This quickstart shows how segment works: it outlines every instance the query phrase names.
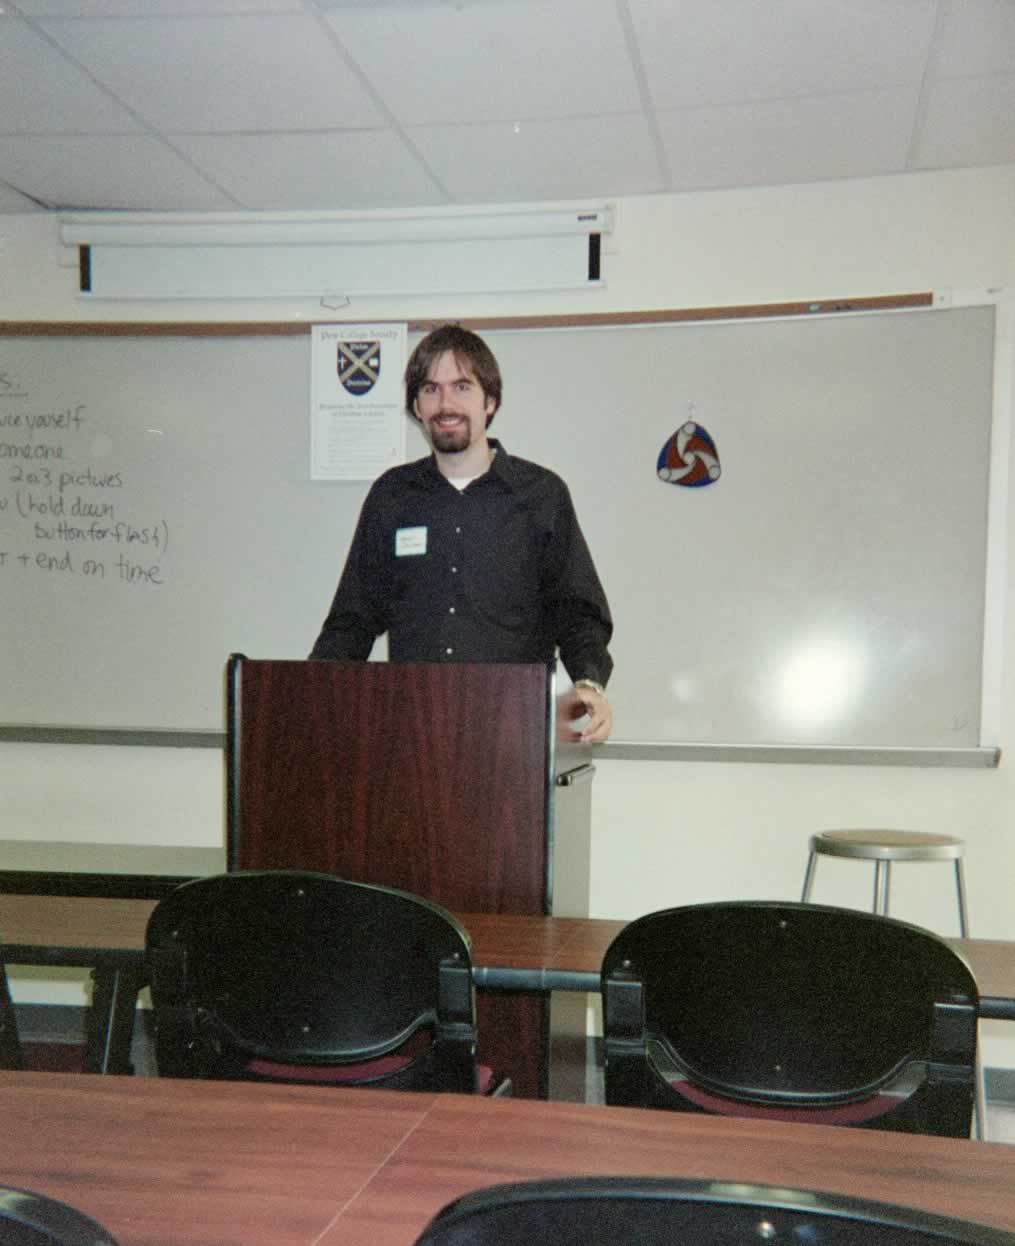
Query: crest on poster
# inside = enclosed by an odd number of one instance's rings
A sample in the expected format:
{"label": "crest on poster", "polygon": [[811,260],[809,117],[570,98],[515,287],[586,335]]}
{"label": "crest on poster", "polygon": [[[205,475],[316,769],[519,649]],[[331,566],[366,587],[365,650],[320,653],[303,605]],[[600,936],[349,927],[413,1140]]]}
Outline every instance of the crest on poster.
{"label": "crest on poster", "polygon": [[376,340],[358,340],[354,341],[341,341],[336,344],[338,377],[344,389],[352,396],[362,396],[371,390],[380,376],[381,360],[381,343]]}

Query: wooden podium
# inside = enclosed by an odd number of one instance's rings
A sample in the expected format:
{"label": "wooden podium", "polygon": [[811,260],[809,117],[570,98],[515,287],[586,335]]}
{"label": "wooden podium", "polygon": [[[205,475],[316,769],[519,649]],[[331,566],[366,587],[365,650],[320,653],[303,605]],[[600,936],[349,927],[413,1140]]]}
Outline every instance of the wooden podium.
{"label": "wooden podium", "polygon": [[[227,857],[229,869],[307,868],[422,894],[457,912],[549,913],[550,909],[556,732],[551,672],[543,665],[342,663],[325,661],[263,661],[232,655],[227,668]],[[480,1055],[483,1061],[512,1076],[516,1095],[534,1098],[548,1090],[548,997],[484,993],[479,998]]]}

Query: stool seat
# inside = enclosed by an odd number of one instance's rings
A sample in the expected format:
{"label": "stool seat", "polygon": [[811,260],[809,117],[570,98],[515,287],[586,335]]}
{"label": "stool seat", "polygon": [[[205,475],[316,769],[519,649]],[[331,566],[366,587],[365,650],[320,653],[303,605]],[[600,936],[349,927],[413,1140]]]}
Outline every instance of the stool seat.
{"label": "stool seat", "polygon": [[964,843],[959,837],[925,832],[894,830],[831,830],[815,834],[810,841],[812,851],[825,855],[870,860],[903,861],[927,861],[956,860],[964,854]]}
{"label": "stool seat", "polygon": [[918,831],[864,828],[828,830],[811,835],[809,843],[809,855],[801,898],[803,902],[809,902],[819,855],[872,861],[875,867],[873,913],[888,915],[891,866],[893,862],[936,861],[952,861],[954,865],[960,934],[964,938],[969,937],[963,868],[964,842],[960,837]]}

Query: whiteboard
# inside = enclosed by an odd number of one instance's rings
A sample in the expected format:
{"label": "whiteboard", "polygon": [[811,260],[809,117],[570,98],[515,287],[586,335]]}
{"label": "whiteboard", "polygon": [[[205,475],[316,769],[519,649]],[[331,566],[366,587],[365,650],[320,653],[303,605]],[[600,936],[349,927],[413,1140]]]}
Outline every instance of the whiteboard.
{"label": "whiteboard", "polygon": [[[994,350],[994,308],[966,308],[755,321],[490,331],[505,379],[504,403],[491,430],[509,451],[556,469],[568,483],[615,615],[614,673],[615,740],[879,747],[971,747],[979,744]],[[130,337],[11,337],[0,339],[0,591],[2,720],[12,723],[219,731],[223,723],[223,666],[230,651],[265,658],[304,658],[326,613],[367,485],[309,481],[309,336],[163,336],[148,332]],[[659,480],[655,462],[666,439],[691,419],[715,439],[722,475],[708,487],[686,488]],[[409,457],[425,450],[412,430]]]}

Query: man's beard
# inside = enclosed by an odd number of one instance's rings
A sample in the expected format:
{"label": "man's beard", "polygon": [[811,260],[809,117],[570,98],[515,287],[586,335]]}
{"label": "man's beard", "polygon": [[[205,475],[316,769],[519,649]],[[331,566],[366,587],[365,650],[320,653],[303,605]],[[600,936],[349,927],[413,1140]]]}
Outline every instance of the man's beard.
{"label": "man's beard", "polygon": [[433,448],[444,453],[462,452],[467,449],[471,443],[471,429],[468,421],[449,429],[443,429],[435,424],[431,424],[430,432]]}

